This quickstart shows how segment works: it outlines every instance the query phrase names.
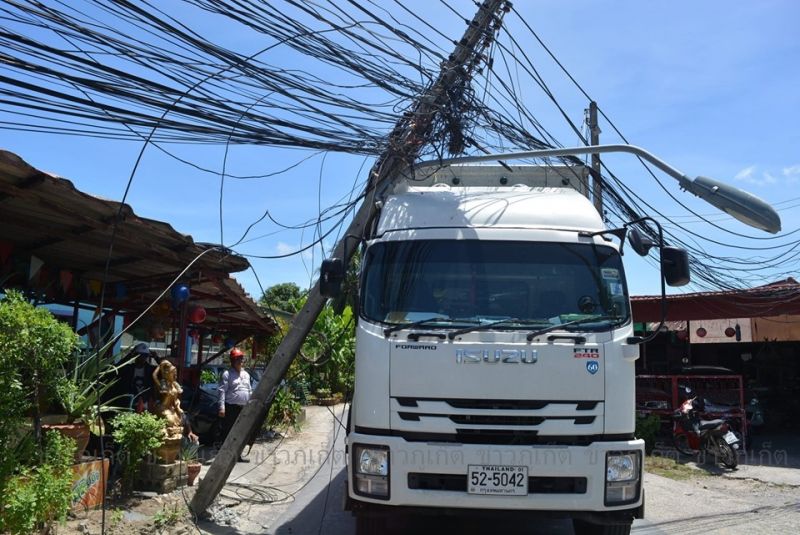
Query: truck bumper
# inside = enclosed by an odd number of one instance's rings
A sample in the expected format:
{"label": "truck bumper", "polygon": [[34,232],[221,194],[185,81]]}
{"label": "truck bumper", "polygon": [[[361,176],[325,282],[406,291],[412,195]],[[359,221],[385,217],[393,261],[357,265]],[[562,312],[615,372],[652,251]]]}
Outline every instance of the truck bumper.
{"label": "truck bumper", "polygon": [[[537,512],[567,517],[583,517],[601,523],[605,517],[610,523],[642,516],[643,510],[642,472],[641,463],[644,453],[643,440],[597,441],[585,446],[529,445],[520,446],[411,442],[399,437],[351,433],[348,437],[348,500],[352,510],[377,514],[395,508],[409,508],[418,513],[429,511],[439,514],[446,511],[457,513],[470,509],[511,511],[516,510],[527,514]],[[529,490],[525,496],[507,496],[468,494],[467,489],[467,474],[469,465],[524,466],[528,468]],[[385,447],[389,450],[388,496],[376,499],[354,489],[353,457],[356,445]],[[606,489],[606,459],[609,452],[640,452],[635,496],[619,504],[608,503]]]}

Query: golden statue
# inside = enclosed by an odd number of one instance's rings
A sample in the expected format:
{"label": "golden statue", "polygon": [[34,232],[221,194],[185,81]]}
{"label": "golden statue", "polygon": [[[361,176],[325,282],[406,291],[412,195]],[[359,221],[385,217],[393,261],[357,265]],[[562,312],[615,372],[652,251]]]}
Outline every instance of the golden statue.
{"label": "golden statue", "polygon": [[166,438],[168,439],[181,438],[183,430],[182,420],[183,412],[180,405],[180,397],[182,393],[182,388],[177,380],[177,368],[167,360],[163,360],[154,371],[152,375],[156,390],[159,396],[159,402],[157,406],[156,414],[167,421]]}

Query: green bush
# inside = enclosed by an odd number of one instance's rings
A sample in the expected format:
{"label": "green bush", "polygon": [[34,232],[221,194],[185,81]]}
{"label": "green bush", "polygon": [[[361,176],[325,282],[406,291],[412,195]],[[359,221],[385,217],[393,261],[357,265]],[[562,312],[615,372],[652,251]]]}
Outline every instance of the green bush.
{"label": "green bush", "polygon": [[[312,329],[302,345],[297,367],[293,363],[288,376],[294,387],[301,384],[305,390],[316,392],[322,389],[328,389],[334,394],[346,395],[352,391],[354,379],[355,335],[355,320],[352,308],[343,301],[336,306],[329,303],[323,308]],[[299,290],[291,283],[277,284],[267,289],[260,302],[262,306],[282,309],[293,312],[301,309],[307,298],[299,296]],[[269,338],[261,351],[271,358],[281,341],[281,335],[276,335]],[[280,318],[277,318],[280,333],[285,335],[292,326]],[[295,389],[297,394],[304,398],[303,393],[299,392]],[[352,278],[349,269],[348,279]]]}
{"label": "green bush", "polygon": [[648,455],[653,451],[656,441],[656,437],[660,429],[660,419],[658,415],[654,414],[649,414],[647,417],[637,415],[636,422],[635,437],[644,440],[645,444],[645,451]]}
{"label": "green bush", "polygon": [[355,319],[350,307],[346,305],[341,314],[336,314],[331,305],[326,305],[317,319],[312,331],[303,344],[299,361],[302,375],[311,391],[329,390],[333,394],[347,394],[352,390],[354,381],[355,343]]}
{"label": "green bush", "polygon": [[56,386],[63,375],[63,366],[78,346],[78,336],[65,324],[59,321],[47,310],[33,306],[18,292],[11,290],[0,300],[0,533],[29,533],[55,519],[63,518],[69,506],[72,478],[71,466],[76,443],[57,434],[48,434],[45,441],[41,435],[40,416],[44,405],[52,401],[56,393]]}
{"label": "green bush", "polygon": [[121,413],[112,422],[114,440],[121,447],[121,451],[125,457],[123,461],[123,488],[126,493],[130,491],[142,460],[148,455],[163,444],[166,427],[166,421],[152,414],[146,413]]}
{"label": "green bush", "polygon": [[[39,427],[40,405],[53,400],[56,393],[56,386],[64,374],[63,367],[78,346],[78,337],[67,324],[60,322],[47,310],[38,308],[27,302],[21,293],[9,289],[4,299],[0,300],[0,470],[17,464],[17,460],[8,457],[20,439],[20,429],[27,414],[33,416],[35,437],[39,438]],[[6,471],[0,471],[0,483],[10,474]]]}
{"label": "green bush", "polygon": [[5,490],[0,496],[0,533],[15,535],[26,535],[38,531],[43,527],[55,521],[63,521],[71,505],[73,474],[72,465],[75,447],[75,441],[55,431],[49,431],[46,436],[44,447],[44,461],[34,468],[22,467],[18,473],[9,478]]}
{"label": "green bush", "polygon": [[213,370],[209,369],[203,369],[201,372],[201,384],[213,384],[218,383],[219,379],[217,375]]}
{"label": "green bush", "polygon": [[270,408],[267,419],[267,426],[274,428],[286,428],[291,427],[295,429],[299,428],[298,418],[302,409],[301,404],[297,401],[288,387],[284,385],[277,392]]}

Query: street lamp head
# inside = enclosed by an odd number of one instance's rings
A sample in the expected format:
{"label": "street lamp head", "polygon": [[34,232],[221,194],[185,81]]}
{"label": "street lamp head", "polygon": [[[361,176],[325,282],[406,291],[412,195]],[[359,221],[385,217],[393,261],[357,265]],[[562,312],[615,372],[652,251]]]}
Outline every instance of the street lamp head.
{"label": "street lamp head", "polygon": [[775,234],[781,230],[781,222],[780,217],[774,209],[763,200],[745,191],[710,178],[699,176],[693,180],[685,176],[680,180],[680,184],[683,188],[747,225]]}
{"label": "street lamp head", "polygon": [[439,166],[511,159],[556,157],[573,155],[613,153],[621,152],[633,154],[646,160],[677,180],[682,188],[690,192],[747,225],[775,234],[781,230],[780,217],[774,209],[758,197],[732,186],[707,177],[690,178],[672,166],[643,149],[632,145],[619,144],[547,149],[501,154],[491,154],[434,160],[417,164],[419,166],[435,164]]}

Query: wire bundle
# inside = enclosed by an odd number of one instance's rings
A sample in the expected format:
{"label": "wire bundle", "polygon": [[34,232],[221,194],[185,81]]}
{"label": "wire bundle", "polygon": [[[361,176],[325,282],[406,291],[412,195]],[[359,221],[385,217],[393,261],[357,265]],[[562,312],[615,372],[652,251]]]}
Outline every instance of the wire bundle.
{"label": "wire bundle", "polygon": [[[80,2],[11,0],[0,6],[0,57],[6,69],[0,74],[0,123],[5,129],[116,139],[145,140],[173,157],[169,144],[261,145],[376,157],[386,152],[399,116],[414,122],[415,117],[403,116],[437,76],[453,47],[453,38],[439,29],[457,26],[474,12],[475,4],[441,0],[438,6],[449,19],[432,21],[402,2],[301,0],[187,0],[169,5],[145,0],[84,0]],[[450,89],[420,143],[420,159],[465,153],[528,150],[561,146],[555,135],[536,119],[536,106],[553,106],[573,133],[587,143],[581,127],[570,119],[522,43],[538,43],[586,99],[592,98],[559,61],[524,18],[512,11],[513,17],[495,21],[474,64],[466,66],[464,74]],[[610,225],[620,225],[646,213],[665,221],[665,240],[690,251],[695,289],[735,289],[791,275],[797,262],[800,246],[794,230],[769,238],[736,233],[681,203],[648,167],[651,177],[686,213],[670,218],[609,169],[603,169],[603,197]],[[306,222],[288,223],[276,220],[267,209],[230,248],[244,243],[253,229],[267,221],[279,229],[312,233],[312,242],[289,255],[317,247],[340,230],[360,200],[365,176],[344,197]],[[183,160],[187,165],[221,176],[220,204],[224,179],[266,178],[287,172],[307,157],[272,173],[236,175]],[[710,238],[707,231],[688,228],[696,221],[736,238],[735,243]],[[523,89],[536,88],[544,99],[523,98]],[[583,164],[575,157],[545,162]],[[625,138],[608,116],[600,112],[620,137]],[[224,244],[220,214],[220,242]],[[654,229],[643,229],[655,238]]]}

